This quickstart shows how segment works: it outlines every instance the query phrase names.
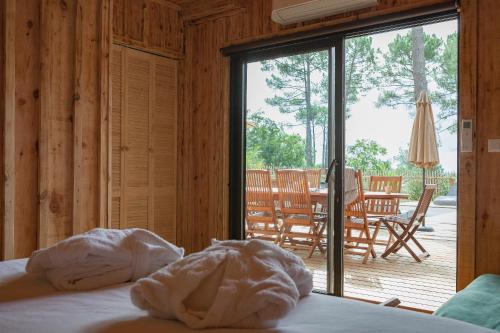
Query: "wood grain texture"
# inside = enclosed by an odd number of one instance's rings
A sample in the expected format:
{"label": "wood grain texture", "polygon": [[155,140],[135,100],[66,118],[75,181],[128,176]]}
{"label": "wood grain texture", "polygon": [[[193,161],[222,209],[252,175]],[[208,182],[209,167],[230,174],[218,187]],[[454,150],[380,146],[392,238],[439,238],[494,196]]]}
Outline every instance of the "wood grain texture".
{"label": "wood grain texture", "polygon": [[180,7],[167,1],[155,0],[113,0],[113,41],[118,44],[124,45],[170,57],[178,58],[182,56],[182,26],[180,20]]}
{"label": "wood grain texture", "polygon": [[43,0],[41,10],[42,21],[41,50],[42,63],[41,68],[41,105],[40,160],[40,219],[39,228],[40,246],[47,246],[72,234],[73,204],[73,111],[75,75],[75,38],[76,16],[76,1],[61,2],[54,0]]}
{"label": "wood grain texture", "polygon": [[98,57],[99,59],[99,73],[100,113],[100,118],[99,125],[100,129],[99,136],[99,156],[98,169],[100,174],[99,179],[100,186],[99,191],[99,227],[110,227],[112,210],[112,187],[111,180],[112,160],[110,156],[112,150],[111,143],[111,82],[110,78],[111,74],[110,63],[111,44],[112,34],[112,11],[111,0],[102,0],[100,6],[99,36],[100,48]]}
{"label": "wood grain texture", "polygon": [[4,32],[5,44],[5,52],[4,56],[5,70],[4,103],[5,107],[4,112],[4,175],[4,202],[3,249],[4,256],[7,260],[15,257],[15,208],[16,186],[15,144],[15,127],[16,123],[15,106],[15,64],[15,45],[16,1],[12,0],[8,0],[5,4],[5,28]]}
{"label": "wood grain texture", "polygon": [[[4,224],[5,218],[4,214],[5,198],[5,180],[1,175],[4,175],[4,136],[5,114],[5,103],[1,102],[0,103],[0,260],[4,259]],[[5,25],[6,21],[5,1],[0,2],[0,101],[5,101],[5,54],[6,50],[5,37]]]}
{"label": "wood grain texture", "polygon": [[81,0],[76,2],[74,74],[73,132],[73,205],[72,234],[77,234],[99,226],[100,210],[99,194],[100,188],[100,174],[99,170],[100,148],[99,142],[101,117],[100,88],[100,45],[99,41],[100,29],[99,25],[100,1]]}
{"label": "wood grain texture", "polygon": [[40,20],[39,16],[40,10],[40,2],[28,0],[16,1],[15,68],[15,93],[16,97],[15,112],[15,199],[14,217],[15,223],[15,238],[14,257],[28,257],[37,247],[38,201],[38,152],[40,100]]}
{"label": "wood grain texture", "polygon": [[5,232],[2,238],[4,247],[4,258],[26,257],[37,247],[38,195],[38,144],[40,64],[39,59],[39,31],[40,27],[39,16],[39,2],[24,1],[7,1],[3,3],[4,8],[8,14],[8,20],[2,20],[3,31],[2,35],[7,43],[1,43],[4,47],[3,57],[6,71],[1,84],[7,89],[2,91],[7,98],[2,98],[3,116],[6,121],[2,129],[6,145],[6,149],[2,156],[2,174],[5,181],[2,187],[2,193],[8,193],[1,205],[7,209],[1,214],[5,219],[2,228]]}
{"label": "wood grain texture", "polygon": [[[460,153],[458,187],[461,193],[458,197],[457,224],[457,254],[460,265],[457,271],[457,289],[461,291],[475,276],[476,211],[476,174],[477,144],[476,136],[474,136],[473,153]],[[476,115],[477,105],[477,47],[478,19],[477,2],[473,0],[463,0],[461,6],[460,35],[459,66],[460,74],[459,91],[460,95],[459,106],[459,123],[464,119],[471,119],[475,127],[477,123]]]}
{"label": "wood grain texture", "polygon": [[493,273],[500,274],[500,213],[499,198],[500,186],[497,180],[500,176],[500,154],[488,152],[488,139],[500,139],[500,114],[498,110],[500,103],[500,63],[498,59],[500,55],[500,22],[497,17],[500,11],[497,0],[482,0],[478,2],[478,29],[477,54],[478,72],[477,95],[477,184],[476,203],[477,220],[476,233],[476,274]]}
{"label": "wood grain texture", "polygon": [[111,224],[118,228],[139,227],[149,229],[172,242],[176,241],[177,127],[177,61],[117,45],[114,45],[112,51],[112,144],[112,189],[113,195]]}

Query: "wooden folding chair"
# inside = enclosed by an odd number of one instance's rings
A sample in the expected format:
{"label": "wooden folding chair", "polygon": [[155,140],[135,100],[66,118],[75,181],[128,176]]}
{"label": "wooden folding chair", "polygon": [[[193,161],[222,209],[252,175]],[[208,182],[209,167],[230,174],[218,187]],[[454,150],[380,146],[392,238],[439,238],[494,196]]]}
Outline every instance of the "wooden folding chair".
{"label": "wooden folding chair", "polygon": [[247,227],[246,234],[248,238],[255,238],[271,240],[278,244],[280,234],[271,185],[271,174],[269,170],[246,170],[246,200],[245,215]]}
{"label": "wooden folding chair", "polygon": [[[374,245],[380,228],[380,224],[376,225],[372,235],[370,231],[367,215],[362,180],[362,175],[359,169],[355,174],[357,185],[357,189],[358,195],[354,201],[345,207],[345,220],[344,225],[345,233],[344,237],[345,245],[345,253],[348,253],[363,256],[363,263],[366,263],[371,253],[374,258],[377,256],[374,250]],[[358,235],[353,235],[353,232],[359,232]]]}
{"label": "wooden folding chair", "polygon": [[318,189],[320,188],[321,178],[321,169],[308,169],[306,170],[307,176],[307,178],[310,190],[311,189]]}
{"label": "wooden folding chair", "polygon": [[276,175],[279,193],[281,211],[281,215],[283,222],[281,230],[280,246],[302,249],[308,249],[309,259],[317,248],[324,253],[324,246],[320,242],[322,234],[326,225],[324,217],[316,217],[313,211],[306,172],[297,170],[277,170]]}
{"label": "wooden folding chair", "polygon": [[[380,218],[399,214],[399,207],[400,201],[399,197],[394,199],[370,199],[366,201],[368,219],[370,224],[371,225],[376,227],[380,223]],[[402,180],[402,176],[370,176],[369,191],[380,192],[384,192],[387,186],[391,187],[393,192],[401,192]],[[390,232],[387,240],[382,240],[378,239],[376,244],[381,245],[385,245],[387,250],[394,239]]]}
{"label": "wooden folding chair", "polygon": [[[384,253],[381,257],[385,258],[392,253],[397,253],[403,246],[417,262],[421,262],[421,260],[417,254],[411,249],[408,243],[411,241],[417,246],[422,253],[424,257],[431,256],[414,236],[425,216],[432,200],[433,195],[436,190],[436,185],[426,185],[415,210],[410,218],[400,215],[380,219],[385,226],[386,226],[388,231],[395,237],[395,241]],[[395,230],[394,225],[401,227],[401,233],[399,233]]]}

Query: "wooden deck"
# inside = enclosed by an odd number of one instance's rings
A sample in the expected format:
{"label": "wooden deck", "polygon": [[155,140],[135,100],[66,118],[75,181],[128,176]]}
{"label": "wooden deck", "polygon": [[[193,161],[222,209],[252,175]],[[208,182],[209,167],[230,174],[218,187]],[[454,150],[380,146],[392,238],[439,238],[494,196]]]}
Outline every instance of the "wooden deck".
{"label": "wooden deck", "polygon": [[[430,311],[434,311],[455,293],[456,269],[456,213],[454,209],[444,208],[433,208],[427,219],[427,224],[434,227],[435,232],[418,232],[417,237],[431,255],[420,263],[415,262],[408,253],[403,250],[384,259],[380,257],[384,250],[383,246],[377,246],[376,251],[379,256],[369,260],[367,264],[362,264],[360,256],[345,255],[344,278],[344,295],[346,296],[377,301],[382,301],[394,297],[398,297],[404,306]],[[323,255],[316,253],[309,259],[305,258],[305,253],[295,252],[302,256],[306,264],[313,273],[314,277],[314,289],[326,290],[326,260]],[[381,237],[386,237],[386,230],[381,230]]]}

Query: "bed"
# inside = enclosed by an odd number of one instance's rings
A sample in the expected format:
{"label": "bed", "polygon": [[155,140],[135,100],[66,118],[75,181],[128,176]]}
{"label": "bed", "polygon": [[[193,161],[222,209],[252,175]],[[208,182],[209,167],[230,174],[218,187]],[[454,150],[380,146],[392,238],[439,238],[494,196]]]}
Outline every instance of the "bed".
{"label": "bed", "polygon": [[[28,276],[24,273],[25,260],[0,261],[0,332],[37,332],[44,333],[75,332],[116,333],[143,332],[201,332],[197,330],[191,330],[179,322],[151,318],[144,312],[133,306],[129,297],[130,284],[122,284],[97,290],[84,292],[57,292],[44,278]],[[282,320],[277,328],[270,330],[236,330],[232,329],[204,330],[206,332],[324,332],[439,332],[491,332],[493,331],[451,319],[432,316],[409,311],[375,305],[323,295],[315,294],[302,299],[295,310]]]}

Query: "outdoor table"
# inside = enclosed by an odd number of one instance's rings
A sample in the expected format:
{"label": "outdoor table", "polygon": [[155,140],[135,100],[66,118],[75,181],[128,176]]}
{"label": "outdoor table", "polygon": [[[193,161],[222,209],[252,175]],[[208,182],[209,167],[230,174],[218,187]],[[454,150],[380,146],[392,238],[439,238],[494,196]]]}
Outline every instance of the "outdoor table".
{"label": "outdoor table", "polygon": [[[408,199],[409,195],[408,194],[395,192],[391,193],[370,191],[365,191],[364,194],[366,200],[371,199],[378,199],[382,200],[387,199]],[[328,196],[328,189],[310,189],[311,202],[318,203],[325,207],[327,206]],[[279,193],[278,188],[273,188],[273,196],[274,200],[279,200]]]}

